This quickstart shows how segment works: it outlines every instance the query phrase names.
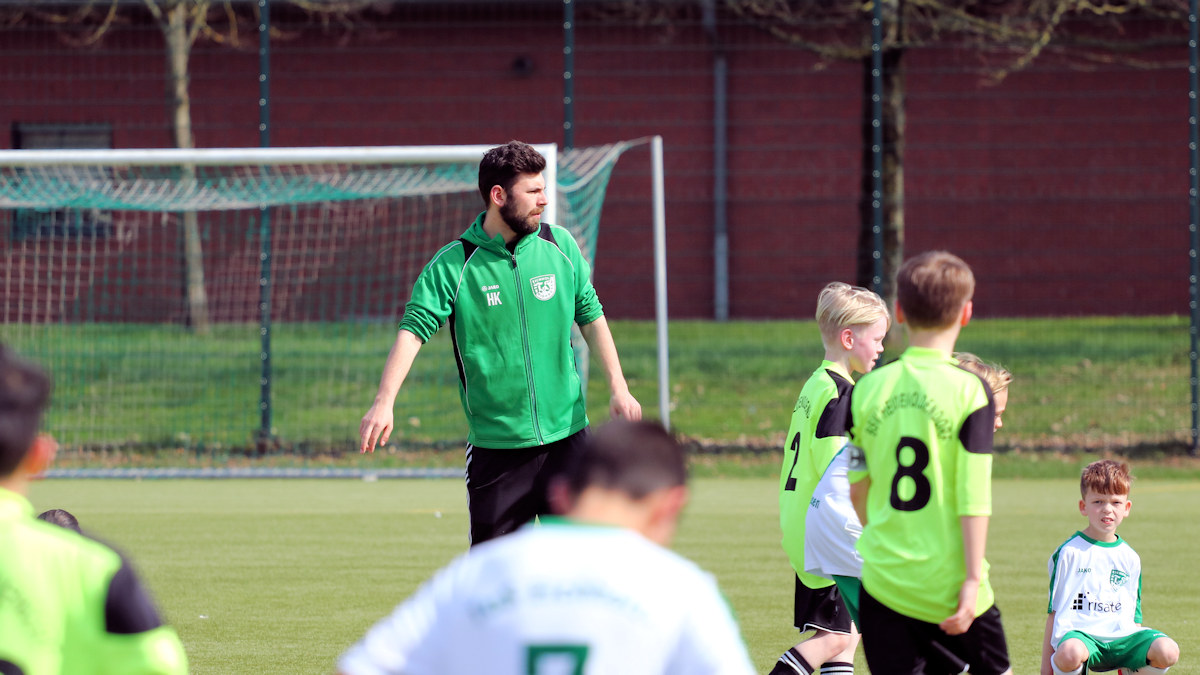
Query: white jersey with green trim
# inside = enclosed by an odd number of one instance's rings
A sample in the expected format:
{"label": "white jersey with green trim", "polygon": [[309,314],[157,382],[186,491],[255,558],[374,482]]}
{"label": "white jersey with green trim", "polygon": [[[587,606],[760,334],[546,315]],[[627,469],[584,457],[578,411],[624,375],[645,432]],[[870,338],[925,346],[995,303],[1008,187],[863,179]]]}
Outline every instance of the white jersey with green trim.
{"label": "white jersey with green trim", "polygon": [[1102,641],[1128,636],[1141,630],[1141,564],[1139,555],[1119,536],[1115,542],[1099,542],[1078,531],[1057,549],[1048,562],[1050,578],[1048,612],[1055,613],[1051,643],[1057,646],[1068,631],[1080,631]]}
{"label": "white jersey with green trim", "polygon": [[816,486],[806,515],[806,531],[804,557],[807,573],[828,578],[835,575],[856,578],[861,576],[862,558],[856,549],[856,543],[862,533],[862,526],[850,500],[847,472],[849,451],[844,447],[831,461]]}
{"label": "white jersey with green trim", "polygon": [[750,674],[755,672],[731,612],[713,577],[690,561],[629,530],[552,518],[473,548],[440,571],[341,657],[338,668],[348,675],[403,673],[407,675],[519,675],[555,673],[651,675],[666,674]]}

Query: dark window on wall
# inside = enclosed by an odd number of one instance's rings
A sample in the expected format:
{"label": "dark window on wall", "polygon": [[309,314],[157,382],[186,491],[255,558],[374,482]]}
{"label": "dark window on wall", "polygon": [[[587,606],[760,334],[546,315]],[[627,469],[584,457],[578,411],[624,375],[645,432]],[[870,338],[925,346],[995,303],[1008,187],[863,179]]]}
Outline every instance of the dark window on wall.
{"label": "dark window on wall", "polygon": [[[112,213],[97,208],[62,208],[46,207],[17,209],[12,212],[10,239],[14,241],[45,237],[72,238],[104,238],[112,231]],[[108,149],[112,147],[112,128],[110,124],[80,123],[18,123],[12,126],[12,148],[17,149],[42,150],[51,149]],[[100,175],[108,170],[103,167],[78,167],[66,170],[73,176]]]}

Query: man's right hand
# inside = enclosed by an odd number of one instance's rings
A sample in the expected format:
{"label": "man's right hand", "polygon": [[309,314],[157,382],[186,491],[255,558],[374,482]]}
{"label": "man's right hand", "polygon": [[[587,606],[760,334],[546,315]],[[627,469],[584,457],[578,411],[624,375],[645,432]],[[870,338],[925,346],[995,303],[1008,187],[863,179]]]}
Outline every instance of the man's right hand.
{"label": "man's right hand", "polygon": [[397,393],[400,389],[423,342],[413,333],[405,329],[400,329],[386,361],[379,388],[372,405],[360,422],[360,453],[374,452],[376,445],[382,446],[387,443],[394,426],[394,414],[393,410]]}
{"label": "man's right hand", "polygon": [[377,401],[364,416],[360,424],[360,453],[373,452],[376,446],[384,446],[387,442],[394,427],[394,415],[391,405],[382,405]]}

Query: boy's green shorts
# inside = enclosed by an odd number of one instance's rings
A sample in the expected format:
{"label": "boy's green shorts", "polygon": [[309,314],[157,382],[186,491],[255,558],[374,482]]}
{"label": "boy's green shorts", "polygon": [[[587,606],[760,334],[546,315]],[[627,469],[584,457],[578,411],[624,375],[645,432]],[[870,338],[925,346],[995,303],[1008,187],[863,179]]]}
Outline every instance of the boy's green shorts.
{"label": "boy's green shorts", "polygon": [[853,622],[857,625],[859,622],[859,598],[861,590],[861,580],[857,578],[837,575],[833,575],[833,579],[837,586],[843,601],[847,608]]}
{"label": "boy's green shorts", "polygon": [[1089,653],[1087,668],[1092,671],[1106,671],[1121,668],[1137,669],[1147,665],[1147,655],[1152,643],[1160,637],[1167,637],[1163,632],[1145,628],[1136,633],[1120,638],[1104,641],[1079,631],[1069,631],[1058,644],[1072,638],[1079,639],[1087,646]]}

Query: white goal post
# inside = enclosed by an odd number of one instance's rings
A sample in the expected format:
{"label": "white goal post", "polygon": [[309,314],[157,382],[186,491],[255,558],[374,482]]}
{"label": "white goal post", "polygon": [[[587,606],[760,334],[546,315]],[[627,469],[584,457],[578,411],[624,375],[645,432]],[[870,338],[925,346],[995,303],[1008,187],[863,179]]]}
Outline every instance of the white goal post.
{"label": "white goal post", "polygon": [[[224,148],[82,149],[0,150],[0,168],[48,169],[74,167],[90,168],[167,166],[216,167],[330,166],[442,164],[479,161],[492,146],[482,145],[459,146],[372,146],[245,148]],[[545,210],[547,222],[557,223],[557,144],[532,144],[546,158],[545,181],[550,202]],[[175,208],[182,210],[207,210],[254,207],[241,201],[201,201],[185,192],[174,192]],[[60,177],[84,183],[104,184],[107,180],[94,174],[65,174]],[[439,189],[462,189],[461,184],[452,182],[439,185],[413,184],[414,188],[427,192]],[[0,207],[15,206],[6,194],[0,194]],[[330,176],[322,179],[334,183],[343,177]],[[216,198],[220,191],[214,191],[210,198]],[[132,199],[135,190],[128,190]]]}

